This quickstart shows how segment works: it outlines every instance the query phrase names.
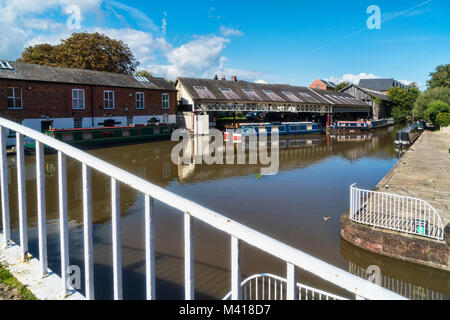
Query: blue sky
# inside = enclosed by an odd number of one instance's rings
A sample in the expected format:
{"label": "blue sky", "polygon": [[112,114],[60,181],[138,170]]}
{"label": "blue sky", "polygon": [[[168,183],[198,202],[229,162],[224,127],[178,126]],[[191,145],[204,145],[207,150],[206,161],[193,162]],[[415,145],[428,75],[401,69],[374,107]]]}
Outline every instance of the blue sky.
{"label": "blue sky", "polygon": [[[346,80],[357,82],[360,78],[375,77],[392,77],[399,80],[415,81],[424,89],[430,72],[439,64],[447,64],[450,60],[450,0],[377,1],[373,0],[313,1],[231,1],[176,1],[64,0],[0,0],[0,58],[17,59],[25,46],[44,42],[55,44],[73,32],[84,31],[98,31],[127,43],[141,63],[141,68],[148,69],[157,75],[173,79],[177,76],[210,77],[214,74],[237,75],[239,79],[251,81],[263,80],[268,82],[307,85],[318,77],[337,81]],[[381,29],[368,30],[367,21],[372,14],[366,12],[370,5],[377,5],[381,11]]]}

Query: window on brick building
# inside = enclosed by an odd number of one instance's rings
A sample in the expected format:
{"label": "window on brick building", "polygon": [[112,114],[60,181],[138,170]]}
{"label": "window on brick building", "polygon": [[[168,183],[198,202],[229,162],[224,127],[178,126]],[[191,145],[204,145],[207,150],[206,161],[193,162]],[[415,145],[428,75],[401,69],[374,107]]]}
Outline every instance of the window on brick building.
{"label": "window on brick building", "polygon": [[162,96],[162,109],[170,109],[169,96],[169,94],[167,93],[163,93]]}
{"label": "window on brick building", "polygon": [[8,97],[8,109],[21,109],[23,108],[22,101],[22,89],[20,88],[9,88],[7,89]]}
{"label": "window on brick building", "polygon": [[136,109],[144,109],[144,93],[142,92],[137,92],[136,95]]}
{"label": "window on brick building", "polygon": [[84,89],[73,89],[72,92],[72,108],[75,109],[85,109],[85,96]]}
{"label": "window on brick building", "polygon": [[104,92],[104,109],[113,109],[115,108],[114,103],[114,91],[106,90]]}

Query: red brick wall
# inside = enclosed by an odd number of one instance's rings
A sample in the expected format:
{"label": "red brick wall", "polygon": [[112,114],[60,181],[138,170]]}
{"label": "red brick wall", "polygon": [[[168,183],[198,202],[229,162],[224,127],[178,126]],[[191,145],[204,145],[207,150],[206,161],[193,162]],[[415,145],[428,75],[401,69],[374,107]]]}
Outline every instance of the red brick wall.
{"label": "red brick wall", "polygon": [[[327,89],[325,84],[324,84],[318,79],[314,81],[309,87],[314,89],[318,89],[325,90]],[[320,87],[317,87],[318,86]]]}
{"label": "red brick wall", "polygon": [[[155,115],[176,114],[176,91],[170,91],[128,88],[108,87],[54,83],[23,81],[0,79],[0,116],[7,118],[16,119],[39,118],[43,115],[49,114],[51,118],[82,117],[92,117],[92,100],[93,102],[93,117],[114,116],[139,116],[157,114]],[[7,88],[9,87],[22,88],[22,100],[23,110],[8,109]],[[85,110],[76,110],[72,109],[72,89],[84,89],[85,93]],[[115,110],[104,109],[103,90],[110,90],[114,91]],[[144,102],[145,110],[136,110],[136,92],[144,92]],[[162,93],[169,93],[170,109],[162,109]]]}

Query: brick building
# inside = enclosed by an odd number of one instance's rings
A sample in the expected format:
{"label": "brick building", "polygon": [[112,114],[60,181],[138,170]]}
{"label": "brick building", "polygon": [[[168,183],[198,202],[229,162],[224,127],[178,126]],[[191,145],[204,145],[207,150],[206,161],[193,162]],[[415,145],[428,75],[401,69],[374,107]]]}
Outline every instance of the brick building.
{"label": "brick building", "polygon": [[[116,125],[124,125],[148,123],[153,117],[163,123],[176,123],[176,90],[172,85],[162,78],[147,78],[121,74],[46,66],[8,61],[0,61],[0,116],[20,123],[35,130],[42,131],[50,127],[59,129],[103,126],[103,122],[108,119],[115,120]],[[14,140],[14,133],[8,133],[8,140]]]}
{"label": "brick building", "polygon": [[336,86],[336,84],[330,81],[325,80],[321,79],[317,79],[312,83],[311,83],[309,87],[313,89],[319,89],[323,90],[334,91]]}

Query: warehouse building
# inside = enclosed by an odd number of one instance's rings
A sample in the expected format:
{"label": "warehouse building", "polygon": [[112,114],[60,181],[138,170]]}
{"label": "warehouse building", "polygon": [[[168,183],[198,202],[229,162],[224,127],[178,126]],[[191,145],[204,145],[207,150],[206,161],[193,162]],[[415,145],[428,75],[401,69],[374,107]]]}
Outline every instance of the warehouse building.
{"label": "warehouse building", "polygon": [[185,117],[190,117],[189,113],[194,114],[208,114],[210,118],[226,114],[231,114],[253,112],[278,115],[281,120],[309,121],[314,120],[320,121],[324,125],[329,125],[335,120],[346,120],[367,119],[371,112],[371,107],[364,102],[346,93],[340,93],[285,84],[268,84],[239,81],[234,76],[228,81],[223,77],[219,80],[215,76],[214,79],[178,78],[176,82],[176,88],[178,92],[178,100],[180,107],[185,113]]}
{"label": "warehouse building", "polygon": [[[14,121],[39,131],[44,131],[50,128],[64,129],[69,128],[85,128],[101,126],[143,124],[151,122],[176,123],[176,90],[172,85],[162,78],[149,78],[80,69],[72,69],[0,60],[0,116]],[[8,144],[14,141],[14,132],[8,132]]]}

